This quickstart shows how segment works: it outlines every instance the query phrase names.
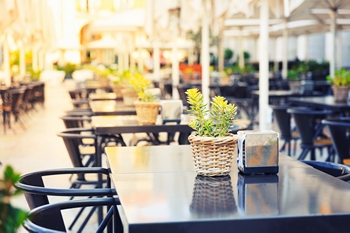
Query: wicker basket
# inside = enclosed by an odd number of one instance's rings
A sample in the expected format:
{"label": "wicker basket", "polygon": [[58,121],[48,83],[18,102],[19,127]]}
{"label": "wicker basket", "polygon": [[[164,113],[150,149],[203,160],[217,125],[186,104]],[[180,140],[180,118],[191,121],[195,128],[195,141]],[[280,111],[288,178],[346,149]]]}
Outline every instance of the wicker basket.
{"label": "wicker basket", "polygon": [[136,91],[128,89],[122,89],[121,92],[123,97],[124,105],[130,106],[134,105],[134,102],[138,100],[138,96]]}
{"label": "wicker basket", "polygon": [[152,125],[156,122],[159,111],[160,104],[156,102],[140,102],[138,101],[134,103],[135,105],[137,116],[139,124],[144,125]]}
{"label": "wicker basket", "polygon": [[203,137],[194,132],[189,136],[189,140],[191,145],[195,168],[198,175],[207,176],[224,176],[229,174],[231,170],[232,162],[234,158],[234,153],[237,141],[237,137],[232,134],[227,134],[227,136],[214,138],[212,137]]}
{"label": "wicker basket", "polygon": [[348,97],[349,89],[349,87],[347,86],[334,86],[333,84],[332,88],[334,96],[336,102],[346,102]]}
{"label": "wicker basket", "polygon": [[122,95],[122,90],[124,89],[124,85],[120,84],[114,84],[113,86],[112,84],[112,89],[115,94],[116,94],[116,98],[120,98],[124,97]]}
{"label": "wicker basket", "polygon": [[190,206],[190,211],[200,214],[207,214],[209,213],[214,215],[217,214],[232,213],[236,212],[237,208],[235,204],[235,200],[234,198],[231,178],[230,176],[210,177],[198,176],[195,178],[195,182],[192,199],[192,202]]}

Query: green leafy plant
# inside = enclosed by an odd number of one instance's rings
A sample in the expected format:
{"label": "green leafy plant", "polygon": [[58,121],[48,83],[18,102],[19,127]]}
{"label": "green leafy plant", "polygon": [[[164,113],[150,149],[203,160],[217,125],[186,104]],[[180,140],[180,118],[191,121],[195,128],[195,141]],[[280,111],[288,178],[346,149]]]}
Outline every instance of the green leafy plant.
{"label": "green leafy plant", "polygon": [[136,73],[132,75],[132,76],[128,81],[132,88],[133,89],[136,91],[141,102],[153,102],[154,100],[154,95],[148,91],[151,87],[151,81],[143,76],[143,75],[139,73]]}
{"label": "green leafy plant", "polygon": [[227,47],[224,51],[224,60],[230,60],[233,56],[234,54],[232,50],[228,48]]}
{"label": "green leafy plant", "polygon": [[237,109],[234,104],[229,104],[225,98],[221,96],[216,96],[212,99],[211,104],[211,108],[210,112],[207,108],[207,104],[204,103],[203,94],[196,88],[186,90],[187,97],[187,101],[190,106],[189,114],[196,118],[190,122],[189,126],[195,130],[200,136],[215,137],[222,137],[226,135],[229,131],[230,126],[233,124],[236,115]]}
{"label": "green leafy plant", "polygon": [[297,81],[299,79],[298,74],[299,74],[298,71],[294,70],[288,70],[287,72],[287,76],[288,80],[295,81]]}
{"label": "green leafy plant", "polygon": [[350,86],[350,74],[347,70],[343,69],[342,69],[335,71],[335,73],[333,78],[329,75],[328,77],[327,75],[327,80],[336,86]]}
{"label": "green leafy plant", "polygon": [[15,207],[11,205],[10,201],[11,197],[21,194],[21,191],[14,188],[14,184],[19,181],[20,174],[16,173],[11,166],[7,166],[4,171],[3,178],[4,179],[0,179],[0,232],[5,233],[11,233],[16,232],[21,225],[27,217],[27,212],[21,209]]}

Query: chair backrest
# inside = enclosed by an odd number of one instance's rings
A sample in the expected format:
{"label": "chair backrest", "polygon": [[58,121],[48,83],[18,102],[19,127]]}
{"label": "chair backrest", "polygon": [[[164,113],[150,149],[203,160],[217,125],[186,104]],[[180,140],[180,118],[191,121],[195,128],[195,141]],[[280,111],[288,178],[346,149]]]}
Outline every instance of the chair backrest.
{"label": "chair backrest", "polygon": [[[51,221],[47,221],[47,218],[39,217],[35,218],[35,222],[41,226],[44,227],[57,230],[64,231],[66,230],[65,227],[62,215],[60,210],[56,208],[57,209],[52,209],[49,214]],[[37,207],[49,204],[48,196],[43,194],[35,194],[28,192],[24,192],[24,195],[28,204],[29,208],[32,209],[37,208]],[[40,187],[44,188],[44,184],[41,173],[39,172],[35,172],[37,173],[30,173],[23,176],[21,178],[20,182],[23,184],[38,187],[36,188],[40,189]]]}
{"label": "chair backrest", "polygon": [[11,110],[13,111],[17,111],[19,107],[22,103],[23,95],[25,91],[25,88],[20,88],[18,89],[13,89],[9,91],[10,96],[11,100]]}
{"label": "chair backrest", "polygon": [[[115,190],[110,188],[88,189],[70,189],[50,188],[46,188],[43,181],[43,177],[48,176],[71,174],[84,174],[86,173],[103,174],[107,176],[107,186],[110,187],[109,169],[99,168],[69,168],[67,169],[56,169],[37,171],[23,174],[15,185],[16,188],[24,191],[25,197],[30,209],[32,210],[49,205],[49,201],[48,196],[86,196],[84,197],[93,196],[111,196],[116,194]],[[65,224],[58,204],[57,208],[52,208],[43,215],[36,215],[35,219],[32,219],[34,223],[42,227],[66,232]],[[69,202],[67,206],[71,206]],[[47,232],[46,230],[41,232]]]}
{"label": "chair backrest", "polygon": [[316,121],[316,119],[321,119],[332,113],[330,111],[322,110],[316,110],[304,108],[292,108],[287,110],[287,112],[292,114],[292,118],[293,117],[295,122],[301,139],[301,143],[307,145],[312,145],[314,140]]}
{"label": "chair backrest", "polygon": [[291,115],[287,111],[290,106],[270,106],[273,110],[278,126],[280,130],[280,134],[281,138],[288,139],[292,138],[291,137]]}
{"label": "chair backrest", "polygon": [[332,142],[332,143],[339,157],[341,162],[343,163],[344,159],[349,159],[350,157],[350,140],[348,135],[347,134],[350,129],[350,118],[334,118],[332,119],[327,119],[322,121],[322,123],[328,127],[331,136]]}
{"label": "chair backrest", "polygon": [[63,120],[64,124],[67,129],[70,128],[84,128],[84,122],[91,122],[91,118],[90,117],[78,116],[64,116],[60,118]]}
{"label": "chair backrest", "polygon": [[302,162],[307,164],[315,168],[316,169],[335,177],[340,177],[345,175],[350,174],[350,167],[340,164],[338,164],[330,162],[315,161],[303,160]]}
{"label": "chair backrest", "polygon": [[[95,139],[96,142],[96,135],[92,134],[88,135],[83,135],[80,133],[85,132],[93,132],[92,129],[80,128],[71,128],[57,134],[57,136],[61,137],[63,140],[70,158],[72,163],[74,167],[83,167],[83,163],[81,154],[80,153],[79,147],[82,143],[82,139],[86,138]],[[78,174],[78,179],[82,180],[86,180],[85,179],[83,174]],[[96,149],[95,152],[96,154]]]}

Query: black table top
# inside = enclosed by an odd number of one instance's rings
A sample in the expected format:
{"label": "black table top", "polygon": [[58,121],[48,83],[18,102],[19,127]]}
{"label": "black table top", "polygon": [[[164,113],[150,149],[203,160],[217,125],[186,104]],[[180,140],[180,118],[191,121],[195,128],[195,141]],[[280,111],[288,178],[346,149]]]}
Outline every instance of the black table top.
{"label": "black table top", "polygon": [[[290,90],[269,90],[268,93],[269,97],[282,97],[280,98],[293,97],[310,96],[320,96],[324,95],[320,92],[316,92],[308,93],[303,94],[298,92],[294,92]],[[260,94],[259,90],[256,90],[251,92],[251,94],[254,96],[259,96]]]}
{"label": "black table top", "polygon": [[291,98],[289,99],[290,103],[295,104],[302,106],[316,107],[319,108],[328,109],[342,112],[343,111],[350,111],[350,104],[346,102],[336,102],[334,98],[334,96],[326,96],[324,97],[309,97],[295,98]]}
{"label": "black table top", "polygon": [[124,105],[124,101],[110,100],[98,100],[94,101],[90,101],[90,106],[92,111],[94,115],[98,116],[107,115],[136,115],[136,110],[134,106],[130,106]]}
{"label": "black table top", "polygon": [[330,176],[285,155],[280,154],[279,171],[278,175],[245,176],[238,174],[237,165],[233,164],[230,176],[212,178],[197,176],[194,170],[190,146],[152,146],[150,147],[123,147],[106,148],[112,179],[116,188],[122,207],[121,213],[124,226],[130,233],[139,232],[233,232],[233,230],[241,232],[349,232],[350,224],[348,220],[350,216],[350,184]]}

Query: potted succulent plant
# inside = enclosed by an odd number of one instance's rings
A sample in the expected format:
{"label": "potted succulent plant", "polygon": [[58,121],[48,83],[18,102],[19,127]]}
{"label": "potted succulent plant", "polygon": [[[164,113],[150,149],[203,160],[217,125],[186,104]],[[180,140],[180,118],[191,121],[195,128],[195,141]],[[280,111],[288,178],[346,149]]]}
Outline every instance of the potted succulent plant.
{"label": "potted succulent plant", "polygon": [[327,80],[331,82],[332,84],[332,88],[335,99],[335,101],[339,102],[343,102],[347,101],[348,95],[350,88],[350,74],[347,70],[343,69],[341,69],[336,71],[335,72],[334,77],[328,76],[327,75]]}
{"label": "potted succulent plant", "polygon": [[136,92],[138,96],[138,100],[134,102],[136,110],[138,120],[141,125],[148,125],[155,124],[159,111],[160,103],[155,101],[155,97],[152,92],[150,92],[151,85],[151,81],[140,74],[134,74],[134,75],[129,81],[130,84]]}
{"label": "potted succulent plant", "polygon": [[237,109],[234,104],[229,104],[225,98],[221,96],[214,97],[211,102],[211,110],[207,110],[207,104],[204,103],[203,96],[196,88],[186,90],[187,100],[190,106],[190,115],[195,117],[188,125],[196,131],[189,136],[189,140],[191,145],[195,168],[198,175],[209,176],[221,176],[228,175],[231,169],[235,149],[237,140],[237,137],[229,132],[235,118]]}

